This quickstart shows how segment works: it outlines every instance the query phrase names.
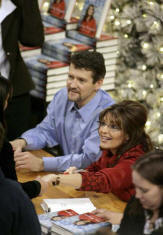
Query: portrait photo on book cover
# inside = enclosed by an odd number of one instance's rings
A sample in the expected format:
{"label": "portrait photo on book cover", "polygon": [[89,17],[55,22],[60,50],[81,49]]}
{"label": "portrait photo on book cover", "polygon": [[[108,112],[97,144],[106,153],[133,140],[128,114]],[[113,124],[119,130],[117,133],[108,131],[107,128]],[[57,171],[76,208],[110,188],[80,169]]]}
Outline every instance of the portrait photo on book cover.
{"label": "portrait photo on book cover", "polygon": [[66,11],[68,7],[68,4],[71,4],[71,0],[52,0],[50,1],[49,12],[51,15],[60,19],[64,19]]}
{"label": "portrait photo on book cover", "polygon": [[51,1],[49,9],[49,13],[54,16],[58,18],[63,19],[65,15],[65,1],[63,0],[55,0]]}
{"label": "portrait photo on book cover", "polygon": [[100,22],[100,19],[106,0],[86,0],[82,11],[78,27],[78,31],[82,34],[86,35],[86,36],[94,38],[96,36],[96,32],[98,27],[98,23]]}

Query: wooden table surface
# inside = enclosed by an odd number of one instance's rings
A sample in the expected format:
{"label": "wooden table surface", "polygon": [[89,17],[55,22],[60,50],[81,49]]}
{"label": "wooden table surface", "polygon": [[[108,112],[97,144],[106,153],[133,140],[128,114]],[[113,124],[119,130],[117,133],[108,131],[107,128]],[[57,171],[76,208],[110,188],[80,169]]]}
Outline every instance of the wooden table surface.
{"label": "wooden table surface", "polygon": [[[37,214],[39,214],[43,213],[43,211],[40,205],[43,199],[48,198],[72,198],[89,197],[96,208],[106,208],[112,211],[121,212],[123,211],[126,205],[126,203],[120,200],[114,195],[111,193],[106,194],[93,192],[83,191],[78,191],[73,188],[68,186],[59,185],[57,186],[53,186],[49,187],[47,192],[43,195],[36,198],[32,199],[32,201],[35,207]],[[25,172],[19,171],[17,173],[19,181],[20,182],[24,182],[29,181],[35,179],[38,175],[42,176],[47,174],[50,172]],[[39,157],[42,156],[51,156],[51,155],[42,150],[38,150],[40,151],[30,151]]]}

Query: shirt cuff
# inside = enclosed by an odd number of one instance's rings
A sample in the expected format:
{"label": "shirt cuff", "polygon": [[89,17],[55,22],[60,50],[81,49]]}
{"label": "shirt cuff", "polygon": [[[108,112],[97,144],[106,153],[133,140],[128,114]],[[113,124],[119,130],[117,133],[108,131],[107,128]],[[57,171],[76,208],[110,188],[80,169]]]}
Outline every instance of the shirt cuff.
{"label": "shirt cuff", "polygon": [[44,157],[42,158],[44,166],[44,171],[57,171],[57,167],[55,166],[57,166],[55,157]]}

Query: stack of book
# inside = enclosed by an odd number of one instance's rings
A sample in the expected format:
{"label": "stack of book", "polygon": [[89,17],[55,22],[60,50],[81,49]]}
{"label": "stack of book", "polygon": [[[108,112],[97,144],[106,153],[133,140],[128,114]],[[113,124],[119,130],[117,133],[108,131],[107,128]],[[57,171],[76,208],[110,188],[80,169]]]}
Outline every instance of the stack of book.
{"label": "stack of book", "polygon": [[35,84],[35,89],[31,91],[31,95],[46,100],[46,102],[50,102],[57,91],[66,86],[66,84],[67,74],[69,69],[69,65],[63,62],[41,54],[42,55],[37,55],[29,58],[25,58],[25,62],[28,67],[30,73],[32,77],[32,79]]}
{"label": "stack of book", "polygon": [[[48,8],[48,13],[41,13],[41,14],[43,21],[45,40],[45,41],[52,40],[56,40],[65,38],[66,33],[65,30],[66,23],[72,24],[72,26],[76,20],[77,23],[77,19],[73,17],[71,20],[71,15],[75,4],[75,0],[66,0],[65,2],[61,0],[61,4],[54,3],[57,1],[50,1],[50,4]],[[42,50],[41,48],[31,47],[25,47],[21,45],[20,48],[21,54],[25,59],[25,57],[34,56],[39,54],[43,51]],[[40,2],[40,11],[44,6],[43,1],[42,4]],[[47,2],[44,3],[47,4]]]}
{"label": "stack of book", "polygon": [[[110,223],[99,217],[90,212],[95,209],[94,205],[92,203],[89,198],[78,198],[68,199],[64,198],[66,199],[44,199],[45,203],[48,204],[51,209],[53,208],[53,210],[52,211],[38,216],[39,220],[41,226],[42,234],[47,235],[59,234],[62,235],[69,235],[73,234],[77,235],[84,234],[93,234],[98,230],[101,228],[105,228],[108,230],[111,225]],[[81,206],[82,203],[82,208]]]}
{"label": "stack of book", "polygon": [[119,45],[118,38],[105,33],[103,33],[100,38],[96,43],[96,51],[102,53],[105,60],[106,72],[106,73],[102,89],[109,91],[110,90],[114,90],[115,88],[115,78],[117,59],[119,51]]}
{"label": "stack of book", "polygon": [[[60,61],[63,65],[65,62],[68,66],[72,53],[84,50],[97,51],[102,53],[105,60],[106,70],[106,74],[102,88],[106,91],[113,90],[115,87],[115,82],[116,60],[118,53],[118,39],[107,34],[102,33],[102,29],[112,0],[85,0],[81,14],[79,19],[71,17],[73,8],[75,4],[75,0],[57,1],[51,0],[49,6],[48,13],[42,14],[43,23],[45,27],[46,36],[47,39],[44,43],[42,50],[41,58],[46,57],[49,58],[44,60],[55,61]],[[66,85],[67,71],[61,74],[53,75],[53,81],[46,72],[41,76],[36,75],[33,71],[36,71],[35,64],[38,64],[45,69],[43,62],[40,63],[40,58],[36,57],[27,61],[27,65],[31,74],[36,87],[31,93],[34,96],[44,99],[48,102],[52,100],[53,96],[58,90]],[[52,33],[46,34],[49,32],[54,32]],[[66,31],[66,37],[64,36]],[[46,66],[50,66],[47,63]],[[39,79],[39,85],[37,84]]]}
{"label": "stack of book", "polygon": [[40,48],[42,47],[27,47],[20,44],[19,45],[20,51],[23,58],[24,58],[40,54],[42,49]]}

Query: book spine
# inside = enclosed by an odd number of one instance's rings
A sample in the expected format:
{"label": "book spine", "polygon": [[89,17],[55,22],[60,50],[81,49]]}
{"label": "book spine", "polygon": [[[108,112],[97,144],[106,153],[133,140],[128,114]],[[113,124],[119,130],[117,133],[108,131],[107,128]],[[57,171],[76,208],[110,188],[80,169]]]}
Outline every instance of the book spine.
{"label": "book spine", "polygon": [[109,8],[111,4],[111,0],[106,0],[105,4],[102,11],[100,20],[97,28],[96,35],[95,37],[98,39],[100,38],[103,26],[108,12]]}
{"label": "book spine", "polygon": [[66,22],[70,22],[71,17],[73,9],[75,5],[76,0],[71,0],[70,2],[69,0],[68,6],[66,11],[65,16],[64,18]]}

